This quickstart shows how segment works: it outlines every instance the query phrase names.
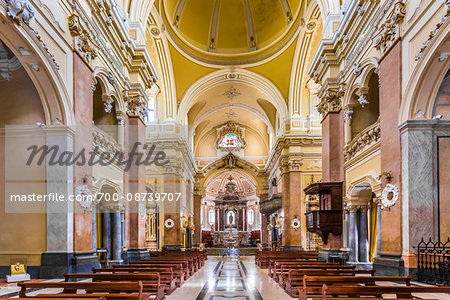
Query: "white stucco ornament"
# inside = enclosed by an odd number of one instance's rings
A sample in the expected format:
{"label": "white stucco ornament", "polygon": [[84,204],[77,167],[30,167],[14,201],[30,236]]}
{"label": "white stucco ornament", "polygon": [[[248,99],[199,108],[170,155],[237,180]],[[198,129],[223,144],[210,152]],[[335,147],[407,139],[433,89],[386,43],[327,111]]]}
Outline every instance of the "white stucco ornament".
{"label": "white stucco ornament", "polygon": [[147,213],[146,206],[144,203],[140,203],[138,208],[139,210],[139,215],[140,219],[145,220],[146,218]]}
{"label": "white stucco ornament", "polygon": [[172,228],[172,226],[173,228],[175,224],[174,221],[170,218],[169,218],[165,220],[165,227],[168,229]]}
{"label": "white stucco ornament", "polygon": [[34,17],[34,12],[32,7],[28,0],[8,0],[6,1],[7,5],[7,13],[18,25],[22,25],[22,21],[28,25],[30,20]]}
{"label": "white stucco ornament", "polygon": [[92,198],[92,193],[89,188],[88,185],[84,184],[80,185],[79,184],[76,188],[76,198],[78,201],[81,207],[85,209],[90,209],[93,203]]}
{"label": "white stucco ornament", "polygon": [[295,218],[296,219],[293,219],[291,223],[291,227],[296,230],[297,230],[301,227],[301,223],[299,219]]}
{"label": "white stucco ornament", "polygon": [[399,195],[399,190],[397,186],[392,184],[387,184],[385,188],[384,189],[383,188],[381,201],[383,206],[388,208],[394,206],[398,199]]}

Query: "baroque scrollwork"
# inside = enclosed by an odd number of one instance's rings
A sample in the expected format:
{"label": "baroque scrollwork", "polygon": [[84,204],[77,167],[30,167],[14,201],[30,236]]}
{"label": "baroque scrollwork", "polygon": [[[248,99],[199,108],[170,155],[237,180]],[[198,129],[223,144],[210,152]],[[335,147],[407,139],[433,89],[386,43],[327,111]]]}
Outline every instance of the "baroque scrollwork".
{"label": "baroque scrollwork", "polygon": [[321,98],[321,100],[317,106],[318,111],[322,116],[326,116],[328,113],[333,112],[339,112],[342,108],[341,98],[345,93],[346,88],[345,84],[340,84],[338,88],[328,88],[323,94]]}
{"label": "baroque scrollwork", "polygon": [[379,141],[381,134],[380,124],[381,123],[377,122],[370,126],[362,132],[355,137],[351,143],[347,144],[344,148],[344,152],[345,160],[347,161],[354,157],[358,153],[367,147],[372,145]]}
{"label": "baroque scrollwork", "polygon": [[18,25],[22,25],[22,22],[28,25],[29,25],[29,21],[34,17],[34,11],[28,0],[6,0],[7,6],[7,15],[13,19]]}
{"label": "baroque scrollwork", "polygon": [[[246,142],[244,138],[244,129],[237,125],[236,123],[229,121],[223,126],[217,129],[217,139],[215,143],[217,149],[232,151],[243,149],[246,147]],[[240,145],[236,145],[235,147],[231,147],[227,146],[225,147],[220,144],[220,143],[227,134],[234,134],[241,143]]]}
{"label": "baroque scrollwork", "polygon": [[89,62],[90,62],[98,56],[98,52],[97,47],[93,41],[93,39],[90,34],[83,25],[81,21],[79,15],[73,14],[68,18],[69,24],[69,29],[71,34],[74,38],[74,46],[77,51]]}
{"label": "baroque scrollwork", "polygon": [[134,95],[130,94],[130,91],[126,90],[123,93],[123,98],[126,104],[128,116],[133,117],[138,117],[144,120],[147,112],[147,102],[144,96],[138,93]]}
{"label": "baroque scrollwork", "polygon": [[400,25],[406,14],[405,4],[400,0],[395,3],[394,8],[384,23],[380,27],[379,31],[375,35],[373,39],[373,43],[375,48],[381,51],[381,54],[384,55],[390,48],[400,37]]}
{"label": "baroque scrollwork", "polygon": [[446,14],[442,16],[441,20],[440,21],[435,27],[433,31],[431,31],[429,35],[427,40],[423,43],[421,48],[419,52],[416,54],[415,59],[417,62],[421,58],[425,50],[439,31],[450,15],[450,0],[445,0],[445,3],[447,7]]}
{"label": "baroque scrollwork", "polygon": [[93,132],[93,148],[96,149],[101,152],[106,152],[110,153],[111,157],[115,157],[113,156],[118,152],[123,152],[123,150],[121,146],[114,140],[114,138],[103,132],[99,129],[94,127]]}

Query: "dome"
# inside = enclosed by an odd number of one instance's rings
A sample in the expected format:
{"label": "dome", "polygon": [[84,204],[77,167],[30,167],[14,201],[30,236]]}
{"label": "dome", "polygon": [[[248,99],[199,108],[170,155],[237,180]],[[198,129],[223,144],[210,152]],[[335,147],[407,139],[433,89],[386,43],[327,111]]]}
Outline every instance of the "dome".
{"label": "dome", "polygon": [[242,55],[263,54],[264,51],[282,44],[285,39],[292,35],[292,30],[295,26],[301,7],[301,0],[165,0],[160,2],[165,16],[165,21],[170,27],[169,33],[184,50],[199,56],[208,56],[221,59],[233,57],[235,59]]}

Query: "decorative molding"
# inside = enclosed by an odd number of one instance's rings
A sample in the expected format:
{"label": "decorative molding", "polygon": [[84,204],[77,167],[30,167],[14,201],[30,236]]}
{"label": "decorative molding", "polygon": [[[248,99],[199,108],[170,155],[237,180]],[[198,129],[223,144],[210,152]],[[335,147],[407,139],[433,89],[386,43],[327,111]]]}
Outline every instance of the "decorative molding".
{"label": "decorative molding", "polygon": [[345,161],[352,159],[356,154],[362,151],[368,147],[376,143],[380,140],[381,134],[380,124],[379,119],[378,121],[361,132],[348,144],[344,147],[344,151]]}
{"label": "decorative molding", "polygon": [[147,111],[147,101],[145,97],[138,92],[133,91],[129,90],[124,90],[123,93],[123,98],[126,105],[126,111],[128,116],[133,117],[138,117],[142,119],[144,121]]}
{"label": "decorative molding", "polygon": [[30,21],[34,16],[34,11],[28,0],[6,0],[7,6],[7,15],[13,19],[16,24],[20,26],[24,23],[28,26]]}
{"label": "decorative molding", "polygon": [[118,152],[122,152],[124,151],[123,147],[118,144],[114,139],[114,138],[104,132],[98,128],[97,127],[93,127],[93,148],[97,150],[95,151],[99,154],[104,152],[108,152],[110,155],[110,157],[115,157],[116,153]]}
{"label": "decorative molding", "polygon": [[382,193],[381,203],[386,209],[395,205],[399,197],[399,189],[396,185],[392,184],[387,184],[383,190]]}
{"label": "decorative molding", "polygon": [[232,102],[233,100],[233,98],[238,96],[242,94],[240,93],[232,86],[231,86],[229,90],[228,90],[224,93],[221,95],[228,97]]}
{"label": "decorative molding", "polygon": [[325,118],[328,113],[339,112],[342,108],[342,103],[341,98],[345,95],[346,87],[345,83],[341,83],[338,88],[330,88],[332,87],[327,88],[321,96],[321,100],[317,106],[318,112]]}
{"label": "decorative molding", "polygon": [[[442,16],[442,17],[439,23],[435,26],[434,30],[430,32],[428,39],[423,43],[421,48],[419,52],[416,54],[415,59],[417,62],[421,58],[424,52],[427,48],[442,26],[446,21],[450,15],[450,0],[445,0],[445,4],[447,7],[446,14]],[[448,57],[448,53],[445,57],[446,58]],[[440,59],[440,61],[444,61],[441,58]]]}
{"label": "decorative molding", "polygon": [[384,23],[380,27],[379,31],[375,35],[373,39],[373,44],[376,49],[381,51],[381,56],[385,55],[394,44],[400,37],[400,26],[406,14],[405,5],[402,0],[398,0],[394,5],[392,12],[388,16]]}
{"label": "decorative molding", "polygon": [[[244,138],[244,132],[246,131],[235,123],[230,121],[228,121],[224,126],[217,128],[217,138],[215,142],[216,149],[224,150],[229,151],[234,151],[238,150],[245,149],[246,145],[246,142]],[[231,134],[236,134],[237,138],[243,143],[239,146],[235,147],[224,147],[219,145],[220,141],[228,134],[232,133]]]}
{"label": "decorative molding", "polygon": [[294,158],[296,157],[292,158],[285,158],[280,161],[279,166],[281,173],[286,174],[284,173],[297,172],[301,171],[301,168],[303,164],[303,160],[298,158]]}
{"label": "decorative molding", "polygon": [[77,52],[89,63],[98,56],[98,52],[97,47],[92,38],[91,35],[82,23],[79,16],[75,14],[68,17],[69,25],[69,29],[71,34],[74,38],[74,47]]}

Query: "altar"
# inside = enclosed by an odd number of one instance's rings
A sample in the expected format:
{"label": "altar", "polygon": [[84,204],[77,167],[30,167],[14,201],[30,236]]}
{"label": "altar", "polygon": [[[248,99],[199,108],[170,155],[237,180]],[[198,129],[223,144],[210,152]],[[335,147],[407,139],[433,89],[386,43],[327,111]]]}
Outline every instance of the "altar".
{"label": "altar", "polygon": [[215,213],[216,219],[212,233],[214,240],[214,245],[223,247],[248,245],[250,236],[251,234],[247,225],[247,201],[241,192],[237,191],[235,183],[232,182],[232,177],[228,178],[229,182],[225,186],[225,191],[220,193],[219,194],[214,201],[215,207]]}
{"label": "altar", "polygon": [[213,233],[214,240],[214,244],[220,246],[226,247],[230,246],[234,246],[238,247],[249,244],[250,232],[238,231],[234,229],[234,230],[217,231]]}

